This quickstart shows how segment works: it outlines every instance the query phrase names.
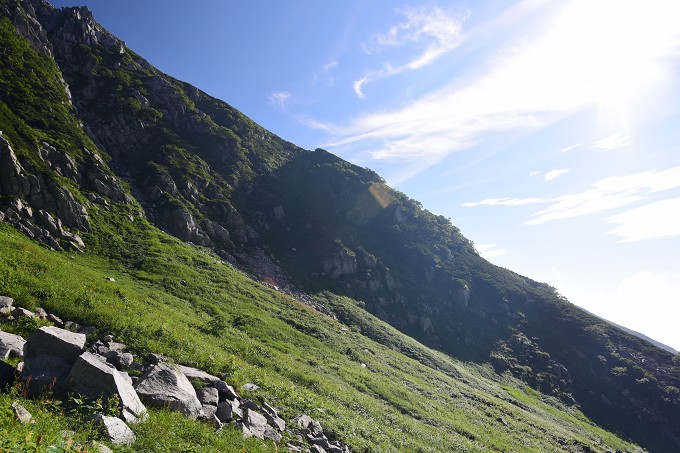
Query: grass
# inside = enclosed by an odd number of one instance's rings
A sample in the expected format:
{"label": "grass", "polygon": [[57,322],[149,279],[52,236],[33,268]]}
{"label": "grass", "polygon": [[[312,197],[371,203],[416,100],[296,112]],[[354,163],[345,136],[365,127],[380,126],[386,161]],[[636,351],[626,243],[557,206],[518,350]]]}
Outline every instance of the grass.
{"label": "grass", "polygon": [[[109,333],[132,347],[137,356],[150,351],[162,353],[178,363],[194,364],[213,373],[228,373],[234,386],[253,381],[262,388],[251,396],[283,408],[282,415],[287,421],[304,412],[320,420],[330,437],[349,443],[354,451],[569,451],[583,445],[600,452],[609,448],[631,451],[636,447],[587,422],[586,418],[569,414],[517,389],[523,385],[507,377],[501,379],[483,367],[466,364],[424,347],[363,311],[356,302],[326,294],[318,297],[338,310],[344,306],[342,320],[353,320],[351,329],[291,298],[256,283],[206,251],[183,244],[140,220],[134,234],[144,239],[144,250],[127,257],[48,251],[5,225],[0,225],[0,293],[16,298],[16,305],[40,306],[63,318],[98,327],[97,335]],[[149,421],[134,428],[139,438],[133,450],[154,451],[211,451],[272,450],[274,446],[257,441],[242,441],[238,433],[228,430],[222,434],[172,413],[153,411]],[[14,433],[15,425],[3,425],[1,435],[46,439],[44,446],[55,440],[59,430],[75,426],[79,436],[87,438],[93,434],[67,414],[41,413],[40,401],[28,402],[38,419],[59,420],[52,427],[37,423]],[[5,410],[12,401],[3,395],[0,406]],[[508,421],[508,428],[497,420],[501,417]],[[294,440],[292,431],[283,440]]]}

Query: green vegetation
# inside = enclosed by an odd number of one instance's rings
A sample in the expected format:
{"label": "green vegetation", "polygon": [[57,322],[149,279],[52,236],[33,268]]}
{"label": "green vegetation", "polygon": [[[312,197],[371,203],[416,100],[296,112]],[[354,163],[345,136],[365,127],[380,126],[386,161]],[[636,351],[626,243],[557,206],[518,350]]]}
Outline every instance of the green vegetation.
{"label": "green vegetation", "polygon": [[[305,151],[275,136],[228,105],[153,68],[128,49],[68,41],[69,53],[54,60],[40,55],[17,33],[11,20],[22,20],[23,8],[17,0],[0,0],[0,39],[0,128],[28,173],[39,173],[57,186],[66,186],[88,211],[92,232],[81,232],[88,253],[54,252],[32,241],[8,225],[0,222],[0,292],[27,308],[42,307],[62,318],[98,328],[91,338],[108,333],[130,346],[138,358],[152,351],[215,374],[226,373],[234,387],[251,381],[262,388],[252,396],[281,407],[284,420],[305,412],[320,420],[330,438],[337,437],[357,451],[635,451],[637,447],[602,428],[624,434],[647,448],[663,451],[674,445],[680,413],[680,369],[676,358],[607,324],[569,304],[554,288],[492,265],[479,257],[473,246],[449,220],[429,213],[416,201],[388,187],[377,174],[344,161],[323,150]],[[99,437],[85,419],[94,410],[107,410],[107,402],[85,401],[74,395],[62,404],[52,398],[26,400],[18,389],[0,395],[0,448],[21,451],[68,451],[61,438],[62,430],[73,430],[78,443]],[[133,448],[118,451],[273,451],[275,445],[241,437],[233,428],[218,434],[204,425],[165,411],[152,411],[148,421],[134,428],[139,438]],[[84,168],[125,177],[125,189],[140,201],[98,203],[87,201],[102,193],[75,176],[64,176],[37,155],[40,141],[48,141]],[[262,286],[224,261],[244,262],[270,252],[287,274],[338,317],[337,321],[290,296]],[[229,232],[201,243],[180,213],[203,228],[214,222]],[[9,410],[16,398],[36,416],[36,424],[19,425]],[[42,321],[25,320],[0,326],[25,336],[41,325]],[[62,74],[71,89],[77,109],[70,102],[61,81]],[[213,246],[215,251],[186,244],[177,238]],[[53,27],[71,19],[55,11]],[[89,131],[109,154],[98,148],[83,130]],[[82,148],[98,153],[106,162],[99,163]],[[657,418],[639,416],[649,407]],[[10,200],[0,196],[0,207]]]}
{"label": "green vegetation", "polygon": [[[319,418],[329,433],[350,444],[356,451],[445,451],[523,449],[541,451],[566,449],[544,432],[557,432],[561,441],[589,445],[596,451],[602,450],[601,441],[612,448],[631,450],[635,447],[576,418],[554,416],[562,412],[546,404],[529,404],[520,408],[513,398],[504,397],[501,382],[487,378],[493,373],[457,361],[422,346],[359,309],[352,310],[357,317],[351,330],[289,297],[259,285],[207,252],[187,246],[149,226],[139,228],[146,231],[147,253],[127,262],[97,256],[52,252],[24,238],[9,227],[0,224],[0,292],[22,301],[30,301],[65,318],[98,327],[99,334],[110,333],[133,347],[137,355],[154,350],[183,363],[195,363],[213,373],[229,372],[232,385],[254,382],[262,388],[256,395],[284,408],[283,415],[288,420],[303,412]],[[135,448],[169,452],[173,446],[184,451],[211,451],[212,445],[223,445],[225,451],[238,451],[243,443],[230,430],[224,435],[170,413],[152,411],[150,420],[136,429],[139,439]],[[40,435],[49,443],[58,438],[58,430],[81,425],[66,411],[50,409],[49,415],[33,414],[60,420],[57,427],[43,434],[40,424],[26,428],[16,439]],[[13,435],[15,424],[4,424],[0,437]],[[385,346],[358,332],[370,329],[369,336],[387,340]],[[508,420],[509,429],[498,423],[498,417]],[[92,433],[78,429],[79,435],[85,439]],[[47,403],[29,402],[30,410]],[[12,403],[10,396],[2,400],[3,408]],[[260,444],[251,440],[248,451]],[[411,358],[404,356],[399,350],[410,351]],[[326,294],[322,300],[329,302],[333,296]]]}

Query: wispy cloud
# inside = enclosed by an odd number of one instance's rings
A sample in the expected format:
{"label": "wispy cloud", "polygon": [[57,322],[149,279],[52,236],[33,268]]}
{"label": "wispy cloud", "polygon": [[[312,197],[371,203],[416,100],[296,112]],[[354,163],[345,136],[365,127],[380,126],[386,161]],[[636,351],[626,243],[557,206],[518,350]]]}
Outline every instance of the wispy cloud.
{"label": "wispy cloud", "polygon": [[544,175],[544,180],[547,181],[551,181],[564,174],[569,172],[570,171],[569,167],[564,169],[557,169],[549,171]]}
{"label": "wispy cloud", "polygon": [[462,204],[463,207],[488,206],[517,206],[534,204],[545,203],[546,201],[545,199],[537,198],[490,198],[492,199],[487,199],[477,202],[467,202]]}
{"label": "wispy cloud", "polygon": [[677,216],[680,211],[680,198],[673,198],[655,202],[636,208],[628,210],[624,212],[605,219],[605,222],[619,225],[612,229],[607,233],[621,238],[620,242],[629,242],[670,237],[680,235],[680,218]]}
{"label": "wispy cloud", "polygon": [[532,214],[533,219],[523,222],[528,225],[541,224],[553,220],[572,218],[625,206],[641,200],[649,194],[680,187],[680,166],[661,171],[650,171],[637,173],[632,175],[606,178],[596,182],[588,189],[583,192],[561,196],[551,200],[552,204],[547,208]]}
{"label": "wispy cloud", "polygon": [[564,153],[569,152],[581,146],[582,144],[583,143],[578,143],[573,145],[572,145],[561,148],[559,151]]}
{"label": "wispy cloud", "polygon": [[[483,142],[492,133],[532,129],[545,126],[572,113],[600,103],[603,99],[650,82],[652,70],[657,68],[657,57],[675,52],[668,43],[680,36],[680,22],[668,19],[665,4],[641,10],[631,4],[608,3],[593,7],[592,1],[576,0],[569,3],[545,23],[544,30],[525,43],[498,50],[476,78],[458,79],[400,108],[361,115],[345,125],[335,125],[333,133],[324,145],[345,156],[352,153],[367,153],[372,159],[399,162],[416,162],[433,165],[447,155]],[[383,44],[396,42],[403,29],[398,28],[384,35]],[[354,83],[358,94],[366,82],[376,75],[370,74]],[[402,66],[387,66],[387,74]],[[630,32],[630,30],[645,30],[644,34]]]}
{"label": "wispy cloud", "polygon": [[631,144],[630,136],[623,134],[622,132],[618,132],[611,135],[596,141],[592,144],[594,148],[601,149],[607,151],[615,150],[621,148],[625,147]]}
{"label": "wispy cloud", "polygon": [[490,258],[507,254],[507,249],[503,248],[496,248],[496,244],[475,244],[476,249],[482,257],[486,258]]}
{"label": "wispy cloud", "polygon": [[[625,176],[608,177],[597,181],[584,191],[552,198],[490,198],[475,202],[462,203],[462,207],[491,206],[518,206],[551,203],[548,207],[533,214],[531,219],[523,223],[527,225],[535,225],[554,220],[564,219],[586,215],[622,207],[643,200],[650,195],[680,187],[680,166],[660,171],[647,171]],[[675,215],[680,209],[671,209],[671,200],[666,203],[660,202],[634,209],[608,219],[608,223],[617,223],[622,226],[613,229],[610,233],[624,237],[635,237],[632,232],[641,230],[644,215],[648,214],[650,219],[659,219],[663,214],[665,219],[670,219],[669,215]],[[676,231],[680,226],[680,222],[666,222],[664,227],[660,225],[655,228],[650,228],[650,236],[655,231]],[[665,215],[660,211],[663,206],[668,208]]]}
{"label": "wispy cloud", "polygon": [[363,88],[366,83],[392,75],[411,70],[419,69],[436,61],[442,56],[457,47],[461,41],[461,22],[438,7],[430,8],[424,7],[416,8],[405,8],[398,11],[406,20],[393,26],[385,33],[375,35],[368,43],[364,43],[363,48],[367,53],[372,54],[380,53],[387,48],[400,47],[416,43],[421,45],[417,56],[405,63],[394,65],[388,62],[384,64],[382,68],[367,71],[363,76],[353,82],[353,88],[358,97],[364,98]]}
{"label": "wispy cloud", "polygon": [[285,108],[286,104],[292,96],[292,93],[285,91],[274,91],[268,96],[268,100],[270,104],[276,107],[283,109]]}

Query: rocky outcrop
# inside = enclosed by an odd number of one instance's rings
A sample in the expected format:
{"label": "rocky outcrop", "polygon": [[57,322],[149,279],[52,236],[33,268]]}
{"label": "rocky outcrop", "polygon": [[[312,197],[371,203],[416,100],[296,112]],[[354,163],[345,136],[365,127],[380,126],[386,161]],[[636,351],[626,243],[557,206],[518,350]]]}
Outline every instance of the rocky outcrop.
{"label": "rocky outcrop", "polygon": [[[84,243],[78,235],[66,230],[66,227],[87,232],[91,230],[89,217],[84,207],[78,203],[70,190],[57,184],[28,162],[22,164],[7,140],[0,136],[0,195],[4,196],[3,204],[0,208],[0,220],[13,224],[25,234],[56,249],[71,248],[78,250],[84,250]],[[63,165],[67,170],[72,168],[68,165]],[[51,149],[44,146],[40,149]]]}

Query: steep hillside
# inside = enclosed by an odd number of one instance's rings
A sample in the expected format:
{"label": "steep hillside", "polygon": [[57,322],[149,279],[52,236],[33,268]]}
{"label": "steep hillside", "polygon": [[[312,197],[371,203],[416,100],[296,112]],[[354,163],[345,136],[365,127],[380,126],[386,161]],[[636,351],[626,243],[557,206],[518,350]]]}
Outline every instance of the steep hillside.
{"label": "steep hillside", "polygon": [[[87,8],[55,9],[43,1],[2,0],[0,75],[0,220],[15,228],[3,227],[3,292],[113,331],[140,348],[159,347],[179,361],[194,362],[262,383],[270,398],[299,411],[326,407],[329,425],[355,449],[516,450],[529,441],[535,450],[633,448],[587,423],[587,419],[653,451],[680,450],[680,370],[670,354],[573,306],[550,287],[486,262],[450,220],[429,213],[415,201],[388,187],[377,174],[344,161],[323,150],[305,151],[273,135],[222,101],[158,71],[96,23]],[[81,294],[56,288],[78,286],[78,275],[97,282],[108,272],[124,273],[127,286],[115,293],[96,282],[87,289],[90,306],[78,307]],[[161,231],[207,249],[272,286],[288,289],[307,304],[263,288],[209,254],[180,243]],[[334,319],[307,308],[311,305],[328,307],[350,329],[348,335]],[[72,250],[54,256],[17,235],[16,230],[56,250]],[[502,413],[512,417],[521,428],[497,431]],[[357,412],[373,422],[358,426]],[[520,383],[525,383],[550,397],[541,397]],[[31,278],[37,266],[44,283]],[[108,304],[129,308],[111,312]],[[52,272],[66,266],[70,273]]]}

